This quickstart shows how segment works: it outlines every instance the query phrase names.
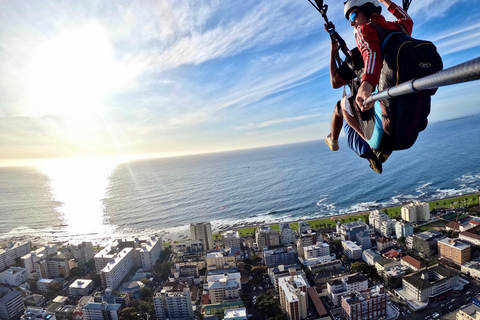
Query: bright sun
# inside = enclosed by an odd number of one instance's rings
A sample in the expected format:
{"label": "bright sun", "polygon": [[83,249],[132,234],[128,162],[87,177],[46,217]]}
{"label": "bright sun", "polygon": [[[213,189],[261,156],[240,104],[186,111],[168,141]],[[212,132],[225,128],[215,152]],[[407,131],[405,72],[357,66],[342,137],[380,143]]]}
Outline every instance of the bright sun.
{"label": "bright sun", "polygon": [[102,101],[121,86],[120,69],[115,60],[107,31],[100,24],[92,23],[79,29],[65,31],[56,37],[49,40],[41,45],[32,62],[31,69],[29,99],[31,108],[30,112],[36,115],[57,114],[64,116],[75,116],[102,112]]}

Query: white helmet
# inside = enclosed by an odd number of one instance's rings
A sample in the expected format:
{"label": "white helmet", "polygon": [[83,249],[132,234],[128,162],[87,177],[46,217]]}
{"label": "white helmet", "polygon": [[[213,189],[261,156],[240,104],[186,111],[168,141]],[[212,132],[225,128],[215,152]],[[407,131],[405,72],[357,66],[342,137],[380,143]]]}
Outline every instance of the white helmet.
{"label": "white helmet", "polygon": [[381,10],[381,7],[378,1],[376,0],[347,0],[344,7],[344,14],[347,20],[349,19],[349,16],[348,16],[351,10],[355,8],[360,7],[365,4],[370,3],[377,7]]}

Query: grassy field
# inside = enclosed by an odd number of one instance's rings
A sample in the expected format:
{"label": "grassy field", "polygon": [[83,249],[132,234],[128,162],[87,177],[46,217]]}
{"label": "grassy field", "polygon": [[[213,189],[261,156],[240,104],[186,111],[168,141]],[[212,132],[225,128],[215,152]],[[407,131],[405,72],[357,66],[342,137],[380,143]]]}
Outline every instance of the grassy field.
{"label": "grassy field", "polygon": [[414,229],[414,233],[427,231],[436,228],[444,228],[447,223],[448,225],[449,221],[441,220],[440,220],[415,228]]}
{"label": "grassy field", "polygon": [[[479,205],[479,194],[472,194],[459,197],[455,197],[446,199],[436,200],[428,202],[430,206],[430,210],[436,210],[440,208],[445,209],[455,208],[467,205]],[[332,216],[335,220],[330,219],[330,217],[326,218],[307,221],[313,229],[323,228],[335,226],[339,218],[342,223],[357,221],[360,217],[364,222],[368,223],[368,213],[364,212],[359,213],[355,213],[347,216],[343,215],[339,216]],[[383,209],[381,210],[385,212],[392,218],[397,218],[401,217],[401,206],[397,206]],[[254,236],[256,227],[247,227],[238,229],[240,236]],[[444,227],[447,222],[445,221],[437,221],[432,223],[437,225],[430,227]],[[290,225],[294,231],[298,231],[298,222],[291,222]],[[274,224],[269,226],[275,230],[279,230],[279,224]],[[424,229],[432,224],[420,227],[422,232],[429,229]],[[220,233],[216,235],[220,237]]]}
{"label": "grassy field", "polygon": [[[445,209],[457,208],[462,206],[471,205],[479,205],[479,197],[477,193],[472,195],[466,195],[464,196],[445,199],[430,201],[428,202],[431,210],[435,209],[436,210],[440,208]],[[402,206],[395,206],[397,207],[392,207],[381,210],[385,212],[392,218],[396,218],[401,216],[401,210]]]}

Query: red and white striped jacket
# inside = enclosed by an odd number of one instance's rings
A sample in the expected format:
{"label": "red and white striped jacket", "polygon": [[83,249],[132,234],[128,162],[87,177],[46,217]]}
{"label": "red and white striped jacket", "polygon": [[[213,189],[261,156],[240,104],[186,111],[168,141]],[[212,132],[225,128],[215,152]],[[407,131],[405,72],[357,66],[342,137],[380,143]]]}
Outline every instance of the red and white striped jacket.
{"label": "red and white striped jacket", "polygon": [[[381,70],[383,65],[380,49],[381,44],[376,29],[368,24],[355,27],[354,32],[357,45],[362,55],[364,62],[364,72],[362,77],[362,81],[369,81],[374,87],[378,84]],[[394,3],[392,3],[388,9],[397,19],[397,21],[393,22],[385,20],[384,16],[374,13],[369,21],[375,22],[375,23],[388,29],[396,30],[400,30],[400,24],[410,36],[411,35],[413,26],[413,21],[407,13],[407,12]]]}

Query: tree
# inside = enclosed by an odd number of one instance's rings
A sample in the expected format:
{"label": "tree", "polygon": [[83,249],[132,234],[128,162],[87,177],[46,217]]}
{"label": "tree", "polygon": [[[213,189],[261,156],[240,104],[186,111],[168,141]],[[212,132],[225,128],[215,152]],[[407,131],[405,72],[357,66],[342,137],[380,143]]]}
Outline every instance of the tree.
{"label": "tree", "polygon": [[148,314],[150,315],[155,313],[154,305],[153,302],[141,301],[139,301],[139,303],[138,310],[139,310],[141,314]]}
{"label": "tree", "polygon": [[350,270],[352,273],[359,272],[364,273],[366,269],[367,264],[363,262],[355,262],[351,265]]}
{"label": "tree", "polygon": [[129,307],[122,309],[119,313],[119,319],[122,320],[138,320],[137,310],[136,309],[131,307]]}
{"label": "tree", "polygon": [[100,275],[96,274],[92,274],[94,275],[91,275],[91,279],[94,283],[95,287],[96,285],[97,287],[102,285],[101,280],[101,279]]}
{"label": "tree", "polygon": [[152,288],[148,287],[145,287],[140,289],[140,296],[141,300],[145,300],[149,297],[153,297],[154,291]]}
{"label": "tree", "polygon": [[146,287],[151,288],[152,288],[152,281],[146,278],[142,278],[144,279],[140,280]]}
{"label": "tree", "polygon": [[406,240],[406,237],[402,237],[404,236],[400,237],[396,240],[400,243],[403,244],[405,244]]}
{"label": "tree", "polygon": [[274,317],[279,314],[283,314],[279,306],[273,298],[274,297],[268,291],[267,293],[259,295],[257,298],[256,302],[256,306],[258,311],[262,316],[262,318],[267,317]]}
{"label": "tree", "polygon": [[82,271],[81,269],[77,267],[73,267],[70,271],[70,277],[72,278],[76,278],[84,273]]}
{"label": "tree", "polygon": [[27,284],[29,285],[30,289],[33,293],[38,293],[39,291],[38,292],[38,287],[36,282],[37,281],[33,279],[29,279],[28,281],[27,279]]}

